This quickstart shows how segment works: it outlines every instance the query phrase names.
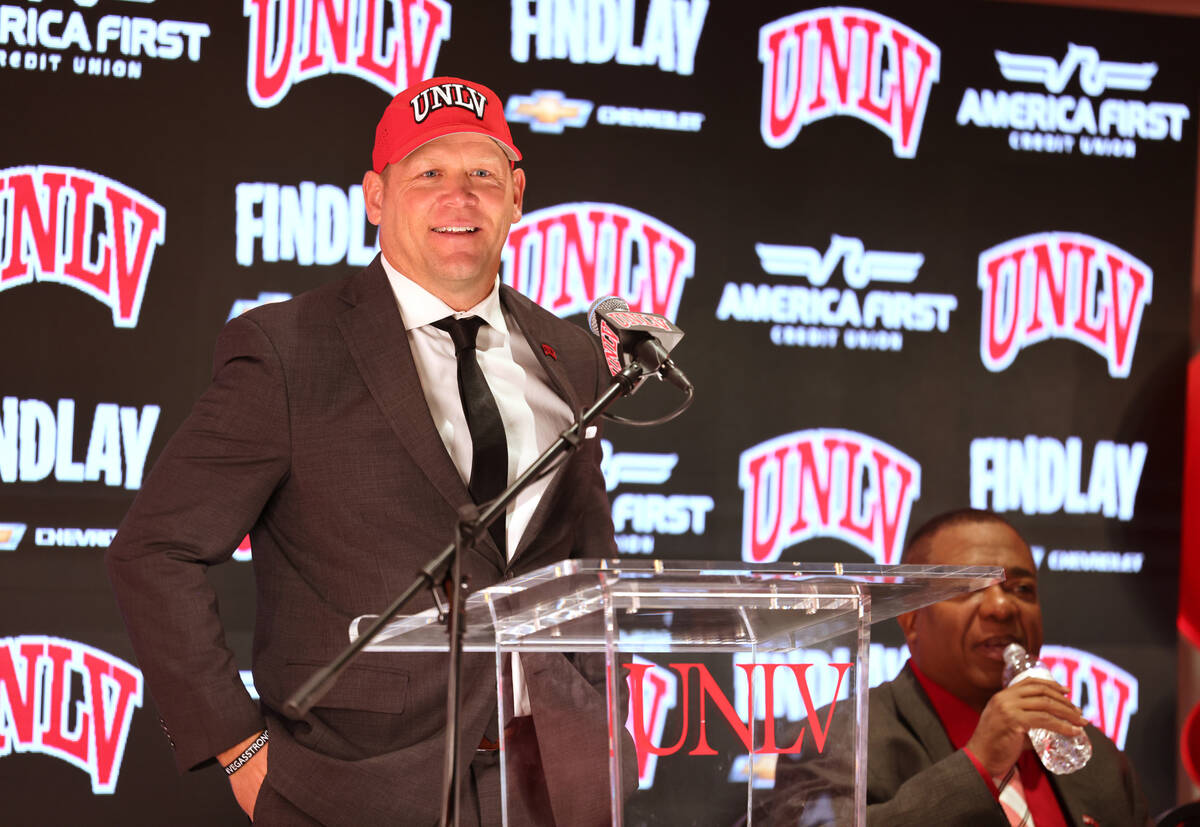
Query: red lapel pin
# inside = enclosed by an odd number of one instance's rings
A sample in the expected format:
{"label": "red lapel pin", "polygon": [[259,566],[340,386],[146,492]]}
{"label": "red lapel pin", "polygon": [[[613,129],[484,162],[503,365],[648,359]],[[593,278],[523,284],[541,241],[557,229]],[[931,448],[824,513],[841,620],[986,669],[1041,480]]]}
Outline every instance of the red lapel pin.
{"label": "red lapel pin", "polygon": [[556,352],[554,348],[548,344],[543,343],[541,346],[543,353],[548,357],[556,361],[557,361],[557,356]]}

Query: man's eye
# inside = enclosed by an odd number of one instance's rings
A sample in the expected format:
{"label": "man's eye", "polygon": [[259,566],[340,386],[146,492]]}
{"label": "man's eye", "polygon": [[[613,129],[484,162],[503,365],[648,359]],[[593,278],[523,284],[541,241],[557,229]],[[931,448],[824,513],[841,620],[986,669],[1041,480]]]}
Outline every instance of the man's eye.
{"label": "man's eye", "polygon": [[436,177],[438,173],[437,170],[429,169],[431,170],[426,170],[420,173],[420,177],[429,178]]}
{"label": "man's eye", "polygon": [[492,174],[490,170],[482,169],[477,169],[472,172],[472,176],[481,177],[490,177]]}

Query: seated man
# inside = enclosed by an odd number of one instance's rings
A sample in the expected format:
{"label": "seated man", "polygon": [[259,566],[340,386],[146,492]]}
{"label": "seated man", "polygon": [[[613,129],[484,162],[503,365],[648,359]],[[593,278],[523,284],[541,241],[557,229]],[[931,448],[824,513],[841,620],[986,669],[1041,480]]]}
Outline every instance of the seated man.
{"label": "seated man", "polygon": [[[1126,757],[1070,703],[1068,691],[1053,681],[1029,678],[1002,689],[1003,649],[1014,640],[1036,656],[1043,639],[1035,566],[1029,547],[1012,527],[990,511],[960,510],[933,518],[913,534],[902,558],[902,563],[1003,566],[1007,578],[999,584],[898,616],[912,656],[897,678],[870,691],[866,804],[868,825],[972,825],[1058,827],[1066,825],[1148,825],[1147,803]],[[781,756],[769,824],[852,824],[852,789],[826,787],[852,777],[853,753],[833,744],[818,756]],[[1069,736],[1078,734],[1082,726],[1091,740],[1094,755],[1084,768],[1070,775],[1053,775],[1043,768],[1026,735],[1039,727]],[[843,703],[835,714],[850,714],[854,706]]]}

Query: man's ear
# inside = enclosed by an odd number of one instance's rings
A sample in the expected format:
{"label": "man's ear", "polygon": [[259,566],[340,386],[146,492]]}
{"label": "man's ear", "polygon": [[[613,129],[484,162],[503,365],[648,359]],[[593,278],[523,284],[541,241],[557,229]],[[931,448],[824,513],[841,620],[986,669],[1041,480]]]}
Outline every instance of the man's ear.
{"label": "man's ear", "polygon": [[369,170],[364,174],[362,186],[367,217],[371,224],[378,226],[382,216],[383,186],[383,179],[381,174]]}
{"label": "man's ear", "polygon": [[512,223],[517,223],[521,218],[522,214],[523,196],[526,184],[524,169],[517,168],[512,171],[513,176],[514,198],[514,210],[512,219]]}
{"label": "man's ear", "polygon": [[917,636],[916,628],[917,610],[906,612],[898,615],[897,620],[905,637],[908,646],[911,653],[915,647]]}

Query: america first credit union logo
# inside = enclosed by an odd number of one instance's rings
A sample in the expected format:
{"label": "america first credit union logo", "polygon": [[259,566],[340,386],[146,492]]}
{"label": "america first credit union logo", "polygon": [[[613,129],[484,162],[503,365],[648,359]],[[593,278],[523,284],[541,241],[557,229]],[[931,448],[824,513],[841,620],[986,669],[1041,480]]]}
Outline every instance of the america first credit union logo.
{"label": "america first credit union logo", "polygon": [[0,291],[37,281],[58,283],[75,287],[111,308],[114,326],[124,328],[136,327],[156,247],[163,243],[166,219],[166,209],[139,192],[93,171],[57,166],[24,166],[0,169],[0,233]]}
{"label": "america first credit union logo", "polygon": [[22,753],[38,753],[58,758],[89,774],[93,794],[111,794],[115,792],[134,709],[143,703],[143,676],[137,668],[103,650],[76,641],[38,635],[0,638],[0,759]]}
{"label": "america first credit union logo", "polygon": [[[946,332],[958,301],[954,295],[919,292],[898,289],[914,283],[926,258],[919,252],[868,249],[860,237],[833,234],[825,250],[805,246],[759,243],[754,246],[764,272],[771,275],[803,278],[809,284],[729,282],[724,286],[716,312],[718,321],[768,322],[770,342],[778,346],[862,349],[899,352],[903,349],[905,332]],[[847,287],[841,288],[829,284],[839,264]],[[893,286],[897,289],[867,289],[870,285]]]}
{"label": "america first credit union logo", "polygon": [[742,451],[739,461],[739,485],[743,491],[742,560],[758,563],[777,561],[785,547],[816,537],[833,537],[859,548],[880,565],[898,564],[912,507],[920,495],[921,469],[916,461],[895,448],[866,434],[840,429],[811,429],[780,435]]}
{"label": "america first credit union logo", "polygon": [[[1097,48],[1070,42],[1061,61],[1055,56],[994,51],[1000,75],[1012,84],[1022,84],[1011,89],[966,89],[956,117],[958,125],[1009,130],[1008,143],[1012,150],[1071,154],[1077,149],[1084,155],[1135,158],[1139,141],[1182,140],[1183,121],[1190,119],[1189,107],[1181,103],[1127,99],[1126,93],[1147,93],[1160,68],[1153,62],[1122,62],[1102,59]],[[1077,78],[1080,95],[1071,94],[1071,81]]]}
{"label": "america first credit union logo", "polygon": [[[137,80],[143,76],[144,64],[150,61],[173,61],[185,57],[194,64],[200,60],[202,41],[211,34],[210,27],[205,23],[112,14],[90,19],[81,11],[6,4],[0,7],[0,69],[58,73],[66,67],[74,74]],[[93,7],[97,0],[77,1],[75,5]],[[154,0],[137,0],[140,4]]]}
{"label": "america first credit union logo", "polygon": [[892,139],[894,155],[903,158],[915,158],[932,86],[940,77],[940,49],[919,33],[892,18],[864,9],[827,7],[801,12],[774,21],[759,29],[759,59],[763,66],[762,103],[760,125],[761,137],[770,148],[783,148],[792,143],[803,127],[822,119],[837,116],[855,117],[881,130]]}
{"label": "america first credit union logo", "polygon": [[982,292],[980,356],[987,369],[996,373],[1008,368],[1022,349],[1052,338],[1072,339],[1105,358],[1112,378],[1128,378],[1145,308],[1152,298],[1153,273],[1148,265],[1111,243],[1084,234],[1065,232],[1043,232],[1008,240],[979,254],[978,285]]}
{"label": "america first credit union logo", "polygon": [[619,204],[591,202],[571,202],[548,207],[527,214],[512,228],[502,253],[501,274],[503,281],[561,317],[587,311],[596,298],[614,294],[626,300],[632,311],[659,315],[675,322],[685,283],[695,272],[695,246],[692,240],[674,228],[649,215]]}
{"label": "america first credit union logo", "polygon": [[277,105],[295,84],[327,74],[343,74],[358,77],[394,96],[409,86],[432,77],[441,45],[450,37],[451,5],[441,0],[251,0],[244,0],[243,14],[249,18],[247,85],[250,100],[261,109]]}

